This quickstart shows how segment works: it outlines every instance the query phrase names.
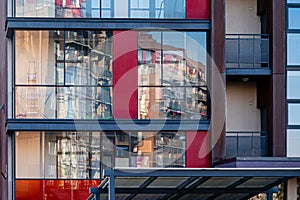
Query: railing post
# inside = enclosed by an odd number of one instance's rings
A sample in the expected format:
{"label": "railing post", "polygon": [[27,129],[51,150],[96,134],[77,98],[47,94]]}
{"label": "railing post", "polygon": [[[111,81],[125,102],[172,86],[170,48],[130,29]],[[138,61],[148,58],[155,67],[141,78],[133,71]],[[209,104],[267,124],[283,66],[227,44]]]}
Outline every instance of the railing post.
{"label": "railing post", "polygon": [[238,68],[240,68],[240,35],[238,35]]}
{"label": "railing post", "polygon": [[255,67],[255,51],[256,53],[255,48],[255,35],[251,36],[254,37],[252,39],[253,51],[252,56],[253,54],[253,70]]}

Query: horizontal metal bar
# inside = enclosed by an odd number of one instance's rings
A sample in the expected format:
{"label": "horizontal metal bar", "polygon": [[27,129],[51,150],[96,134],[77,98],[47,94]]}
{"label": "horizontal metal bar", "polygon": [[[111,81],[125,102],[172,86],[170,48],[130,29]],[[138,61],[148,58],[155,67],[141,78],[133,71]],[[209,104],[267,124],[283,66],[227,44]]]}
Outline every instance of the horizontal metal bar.
{"label": "horizontal metal bar", "polygon": [[226,36],[270,36],[270,34],[226,34]]}
{"label": "horizontal metal bar", "polygon": [[[218,188],[205,188],[187,189],[183,189],[178,191],[176,188],[148,188],[144,190],[140,191],[138,189],[130,188],[125,188],[123,189],[119,188],[115,188],[115,194],[130,194],[134,193],[145,194],[176,194],[180,192],[184,194],[223,194],[224,192],[222,189]],[[264,188],[256,187],[258,188],[236,188],[232,189],[227,193],[251,193],[256,194],[261,192],[265,192]],[[108,193],[107,189],[104,190],[100,192],[102,193]]]}
{"label": "horizontal metal bar", "polygon": [[81,120],[45,119],[7,119],[7,131],[116,131],[120,130],[135,131],[187,131],[208,130],[210,122],[209,121],[189,120]]}
{"label": "horizontal metal bar", "polygon": [[256,69],[252,68],[243,68],[245,69],[237,68],[226,68],[226,75],[256,75],[254,76],[261,75],[263,76],[268,75],[266,76],[272,75],[272,71],[270,67],[265,67],[267,68],[260,68]]}
{"label": "horizontal metal bar", "polygon": [[270,169],[256,168],[192,168],[194,169],[188,168],[141,168],[137,169],[131,168],[116,168],[112,170],[104,170],[104,176],[127,177],[149,177],[153,176],[168,177],[196,177],[194,176],[203,177],[300,177],[300,168],[274,168]]}
{"label": "horizontal metal bar", "polygon": [[85,30],[102,29],[106,30],[111,29],[111,30],[118,29],[126,30],[133,29],[161,29],[184,30],[210,30],[211,26],[210,24],[210,20],[203,20],[181,19],[95,19],[61,18],[14,18],[8,17],[6,25],[7,37],[11,37],[13,33],[13,30],[21,29],[32,30],[57,30],[74,29]]}

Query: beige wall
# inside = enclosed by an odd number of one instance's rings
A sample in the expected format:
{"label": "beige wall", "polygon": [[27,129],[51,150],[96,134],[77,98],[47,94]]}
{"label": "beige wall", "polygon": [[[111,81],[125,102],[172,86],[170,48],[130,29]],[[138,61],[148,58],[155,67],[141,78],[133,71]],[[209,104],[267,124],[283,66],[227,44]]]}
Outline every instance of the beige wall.
{"label": "beige wall", "polygon": [[246,34],[255,33],[259,34],[260,32],[260,20],[259,16],[256,15],[257,11],[257,5],[256,0],[226,0],[226,33],[229,34]]}
{"label": "beige wall", "polygon": [[257,89],[256,83],[248,82],[227,82],[226,89],[226,96],[227,100],[226,111],[226,131],[260,131],[261,127],[260,126],[260,111],[257,107],[257,101],[256,103],[257,95]]}

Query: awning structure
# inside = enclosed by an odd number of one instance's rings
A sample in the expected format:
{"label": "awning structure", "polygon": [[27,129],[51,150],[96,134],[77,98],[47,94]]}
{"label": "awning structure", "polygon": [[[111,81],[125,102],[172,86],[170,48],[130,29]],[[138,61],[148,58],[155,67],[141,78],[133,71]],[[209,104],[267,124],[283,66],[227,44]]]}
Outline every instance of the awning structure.
{"label": "awning structure", "polygon": [[117,199],[128,200],[132,199],[136,200],[143,199],[154,200],[158,199],[163,200],[170,199],[191,200],[210,200],[246,199],[262,192],[272,193],[273,187],[291,178],[300,177],[300,168],[281,169],[277,168],[266,169],[242,168],[156,168],[116,168],[111,170],[105,170],[104,173],[105,178],[98,188],[92,188],[90,192],[94,194],[95,199],[107,199],[112,200]]}

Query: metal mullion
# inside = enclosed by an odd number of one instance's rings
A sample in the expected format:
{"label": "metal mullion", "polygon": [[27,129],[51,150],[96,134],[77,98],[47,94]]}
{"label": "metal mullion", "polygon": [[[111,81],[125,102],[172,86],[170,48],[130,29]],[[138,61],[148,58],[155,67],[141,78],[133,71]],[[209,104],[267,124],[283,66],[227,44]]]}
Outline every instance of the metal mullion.
{"label": "metal mullion", "polygon": [[[12,46],[12,52],[11,52],[13,57],[12,60],[13,58],[12,65],[13,65],[12,70],[11,79],[12,77],[12,100],[11,104],[12,108],[12,116],[10,117],[15,118],[16,118],[16,111],[15,113],[16,109],[15,102],[16,96],[16,87],[15,85],[16,81],[16,77],[15,73],[16,69],[16,31],[14,31],[14,36],[12,42],[13,43]],[[7,82],[6,84],[8,84]]]}

